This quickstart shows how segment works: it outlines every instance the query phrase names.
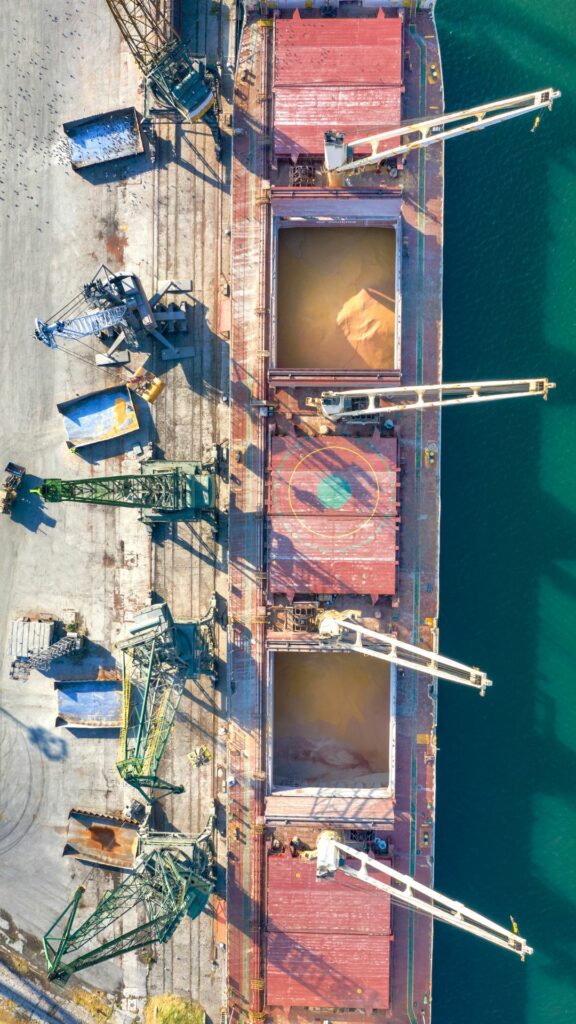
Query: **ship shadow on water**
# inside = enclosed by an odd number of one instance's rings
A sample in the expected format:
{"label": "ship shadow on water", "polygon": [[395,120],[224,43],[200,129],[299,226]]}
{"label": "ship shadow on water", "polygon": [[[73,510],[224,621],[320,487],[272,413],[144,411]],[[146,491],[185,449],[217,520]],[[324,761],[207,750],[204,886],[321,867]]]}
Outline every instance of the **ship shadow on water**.
{"label": "ship shadow on water", "polygon": [[[551,342],[544,306],[562,298],[554,270],[555,220],[563,214],[552,190],[551,164],[576,169],[571,133],[576,113],[568,79],[576,50],[559,17],[545,23],[537,4],[512,7],[493,0],[465,4],[444,0],[437,5],[448,111],[552,85],[564,94],[533,134],[528,117],[449,144],[446,151],[446,199],[444,271],[444,378],[449,381],[546,375],[559,383],[548,408],[540,402],[513,402],[446,411],[443,418],[441,593],[441,650],[451,656],[486,668],[495,685],[479,705],[465,690],[440,684],[436,888],[505,925],[511,912],[536,953],[525,966],[504,952],[442,925],[435,927],[434,1018],[442,1024],[533,1023],[547,1000],[543,979],[562,979],[566,986],[576,987],[576,963],[573,940],[576,908],[558,875],[552,888],[541,866],[551,857],[559,865],[559,850],[547,851],[539,837],[543,797],[573,806],[576,753],[559,738],[555,697],[558,680],[539,646],[544,594],[551,589],[574,601],[574,579],[564,568],[576,559],[576,521],[570,509],[541,486],[547,453],[543,417],[561,412],[573,399],[576,370],[573,354]],[[554,1005],[557,1020],[569,1012]]]}

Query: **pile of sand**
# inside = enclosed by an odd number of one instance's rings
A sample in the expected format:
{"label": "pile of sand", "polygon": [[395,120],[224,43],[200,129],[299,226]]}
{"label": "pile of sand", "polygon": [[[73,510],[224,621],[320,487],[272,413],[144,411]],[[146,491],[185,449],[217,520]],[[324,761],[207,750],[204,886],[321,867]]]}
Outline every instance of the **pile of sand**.
{"label": "pile of sand", "polygon": [[395,232],[390,228],[308,228],[288,228],[279,232],[278,301],[278,342],[277,365],[284,368],[297,367],[351,370],[394,368],[395,288]]}

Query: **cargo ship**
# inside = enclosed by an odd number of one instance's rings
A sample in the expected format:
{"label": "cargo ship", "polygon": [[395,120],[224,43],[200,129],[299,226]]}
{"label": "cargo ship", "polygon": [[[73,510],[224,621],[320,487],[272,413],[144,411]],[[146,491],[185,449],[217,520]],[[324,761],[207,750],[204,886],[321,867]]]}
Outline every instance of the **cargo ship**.
{"label": "cargo ship", "polygon": [[[234,88],[232,190],[232,278],[228,664],[230,688],[227,893],[228,1020],[319,1021],[407,1021],[427,1024],[431,1020],[433,920],[461,918],[460,926],[479,935],[488,923],[433,893],[437,692],[440,677],[485,691],[487,676],[438,654],[441,401],[422,404],[420,386],[442,381],[443,145],[402,147],[403,125],[438,119],[430,131],[443,132],[444,96],[433,0],[375,0],[362,5],[322,0],[279,0],[274,9],[248,5],[242,26]],[[413,412],[368,398],[409,385],[417,391]],[[514,930],[493,926],[492,940],[524,956],[530,950]]]}

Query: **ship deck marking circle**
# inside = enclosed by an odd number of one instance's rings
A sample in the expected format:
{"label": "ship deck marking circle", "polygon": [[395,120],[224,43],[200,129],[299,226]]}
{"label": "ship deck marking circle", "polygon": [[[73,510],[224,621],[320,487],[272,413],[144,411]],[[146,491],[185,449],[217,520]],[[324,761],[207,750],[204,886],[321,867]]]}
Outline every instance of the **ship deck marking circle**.
{"label": "ship deck marking circle", "polygon": [[[294,476],[304,461],[309,458],[319,453],[336,450],[355,451],[348,446],[340,445],[326,445],[317,448],[303,456],[298,462],[292,472],[288,484],[288,497],[292,513],[297,520],[308,532],[320,537],[325,537],[322,532],[311,529],[296,512],[292,498],[292,483]],[[376,488],[376,494],[373,508],[361,524],[345,534],[340,535],[340,539],[345,539],[355,534],[366,527],[375,515],[379,504],[380,496],[380,487],[377,475],[369,461],[362,453],[356,451],[353,453],[365,462],[374,479]]]}

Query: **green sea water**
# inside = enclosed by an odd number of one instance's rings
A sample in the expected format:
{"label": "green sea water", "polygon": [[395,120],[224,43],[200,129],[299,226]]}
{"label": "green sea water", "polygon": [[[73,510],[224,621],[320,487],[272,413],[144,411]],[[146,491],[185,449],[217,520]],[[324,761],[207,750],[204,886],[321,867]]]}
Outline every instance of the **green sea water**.
{"label": "green sea water", "polygon": [[444,411],[442,475],[441,646],[443,652],[485,669],[495,684],[483,700],[467,689],[441,684],[436,852],[436,887],[506,925],[511,913],[536,952],[525,964],[507,952],[439,924],[435,929],[434,1024],[553,1024],[576,1019],[576,11],[576,0],[438,0],[437,9],[448,110],[553,85],[564,94],[533,135],[531,116],[447,145],[444,286],[444,380],[547,376],[559,384],[547,403],[534,399]]}

